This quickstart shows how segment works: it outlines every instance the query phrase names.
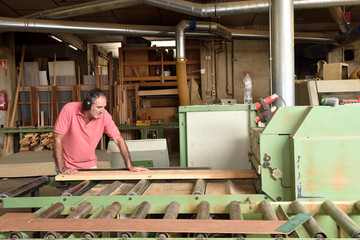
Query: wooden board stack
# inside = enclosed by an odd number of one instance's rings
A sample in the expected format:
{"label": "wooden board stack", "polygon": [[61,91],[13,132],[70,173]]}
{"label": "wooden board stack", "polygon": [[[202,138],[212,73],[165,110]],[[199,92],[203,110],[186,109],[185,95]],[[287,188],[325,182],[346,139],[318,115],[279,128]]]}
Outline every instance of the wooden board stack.
{"label": "wooden board stack", "polygon": [[24,138],[19,141],[19,144],[23,146],[20,149],[20,151],[41,151],[45,148],[48,149],[52,149],[53,145],[53,140],[52,142],[53,136],[53,132],[48,132],[50,133],[44,133],[40,134],[36,133],[29,133],[24,136]]}

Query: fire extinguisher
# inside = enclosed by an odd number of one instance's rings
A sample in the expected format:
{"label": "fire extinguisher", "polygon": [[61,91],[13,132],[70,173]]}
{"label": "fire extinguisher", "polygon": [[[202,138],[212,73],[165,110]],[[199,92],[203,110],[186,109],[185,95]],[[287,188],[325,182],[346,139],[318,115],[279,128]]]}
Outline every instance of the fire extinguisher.
{"label": "fire extinguisher", "polygon": [[7,110],[7,101],[6,90],[1,90],[0,95],[0,110]]}

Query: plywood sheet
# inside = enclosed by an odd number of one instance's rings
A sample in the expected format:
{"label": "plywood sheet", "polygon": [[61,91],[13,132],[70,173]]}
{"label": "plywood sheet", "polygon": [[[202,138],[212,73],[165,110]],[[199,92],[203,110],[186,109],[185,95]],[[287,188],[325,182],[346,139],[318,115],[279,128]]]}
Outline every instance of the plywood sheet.
{"label": "plywood sheet", "polygon": [[[71,76],[75,77],[76,76],[75,69],[75,61],[56,61],[56,67],[55,65],[56,71],[56,77],[63,76]],[[54,72],[54,62],[48,62],[48,67],[50,79],[53,78]]]}
{"label": "plywood sheet", "polygon": [[87,180],[109,180],[132,179],[201,179],[228,179],[251,178],[257,178],[257,173],[253,170],[153,170],[138,172],[131,172],[127,170],[102,171],[98,170],[89,170],[85,171],[81,171],[76,175],[70,175],[60,174],[55,177],[57,181]]}
{"label": "plywood sheet", "polygon": [[120,232],[174,232],[178,233],[181,232],[186,233],[190,232],[215,233],[233,233],[256,234],[283,234],[283,232],[279,232],[275,230],[287,222],[287,221],[244,220],[202,220],[198,219],[194,220],[182,219],[32,219],[35,213],[8,213],[0,217],[0,232],[13,231],[42,231],[71,232],[83,232],[87,231],[100,232]]}
{"label": "plywood sheet", "polygon": [[23,69],[23,73],[21,81],[21,86],[36,86],[40,85],[39,72],[39,63],[37,62],[24,62]]}

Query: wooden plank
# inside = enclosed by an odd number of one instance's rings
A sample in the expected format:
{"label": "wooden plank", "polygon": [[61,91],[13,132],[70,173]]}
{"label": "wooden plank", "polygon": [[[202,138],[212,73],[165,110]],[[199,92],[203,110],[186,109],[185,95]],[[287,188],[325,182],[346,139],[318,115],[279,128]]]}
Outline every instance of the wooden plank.
{"label": "wooden plank", "polygon": [[98,49],[96,45],[94,45],[94,52],[95,64],[95,68],[96,84],[96,88],[99,88],[100,84],[99,79],[99,58]]}
{"label": "wooden plank", "polygon": [[78,89],[77,85],[73,85],[72,88],[72,101],[75,102],[79,100],[77,100],[78,98]]}
{"label": "wooden plank", "polygon": [[52,111],[51,124],[54,125],[58,115],[58,110],[57,93],[57,88],[56,86],[52,86],[51,91],[51,106]]}
{"label": "wooden plank", "polygon": [[138,91],[138,95],[141,96],[148,96],[165,95],[177,95],[178,93],[178,89],[162,89],[158,90],[144,90]]}
{"label": "wooden plank", "polygon": [[359,92],[360,90],[360,80],[323,80],[319,81],[316,81],[317,87],[319,93],[336,92],[336,93],[343,92]]}
{"label": "wooden plank", "polygon": [[207,179],[228,179],[251,178],[258,178],[256,171],[252,170],[152,170],[140,172],[132,172],[125,170],[104,171],[98,170],[92,171],[89,170],[85,171],[79,171],[79,174],[75,175],[70,175],[60,174],[55,177],[57,181],[87,180],[102,180],[135,179],[200,179],[198,178]]}
{"label": "wooden plank", "polygon": [[109,90],[109,111],[111,116],[113,116],[113,107],[114,103],[113,90],[113,61],[112,52],[109,52],[109,59],[108,72],[109,80],[108,78]]}
{"label": "wooden plank", "polygon": [[36,89],[34,87],[30,87],[30,91],[31,111],[31,124],[33,127],[36,123],[37,124],[38,115],[37,104]]}
{"label": "wooden plank", "polygon": [[45,231],[68,232],[82,232],[86,231],[101,232],[152,232],[199,233],[233,233],[256,234],[283,234],[283,232],[279,232],[275,230],[287,222],[287,221],[244,220],[226,220],[176,219],[33,219],[34,213],[8,213],[0,217],[0,232],[13,231]]}
{"label": "wooden plank", "polygon": [[316,85],[315,81],[308,81],[307,84],[310,105],[314,106],[318,106],[319,104],[318,94]]}

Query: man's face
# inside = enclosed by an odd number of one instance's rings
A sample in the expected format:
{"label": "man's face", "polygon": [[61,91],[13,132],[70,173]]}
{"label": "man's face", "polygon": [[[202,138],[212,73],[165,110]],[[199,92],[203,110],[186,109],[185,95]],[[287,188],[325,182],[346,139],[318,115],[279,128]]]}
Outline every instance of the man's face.
{"label": "man's face", "polygon": [[89,111],[90,115],[94,118],[96,119],[100,117],[103,112],[104,110],[105,112],[106,102],[106,97],[102,96],[99,96],[92,105],[90,110]]}

